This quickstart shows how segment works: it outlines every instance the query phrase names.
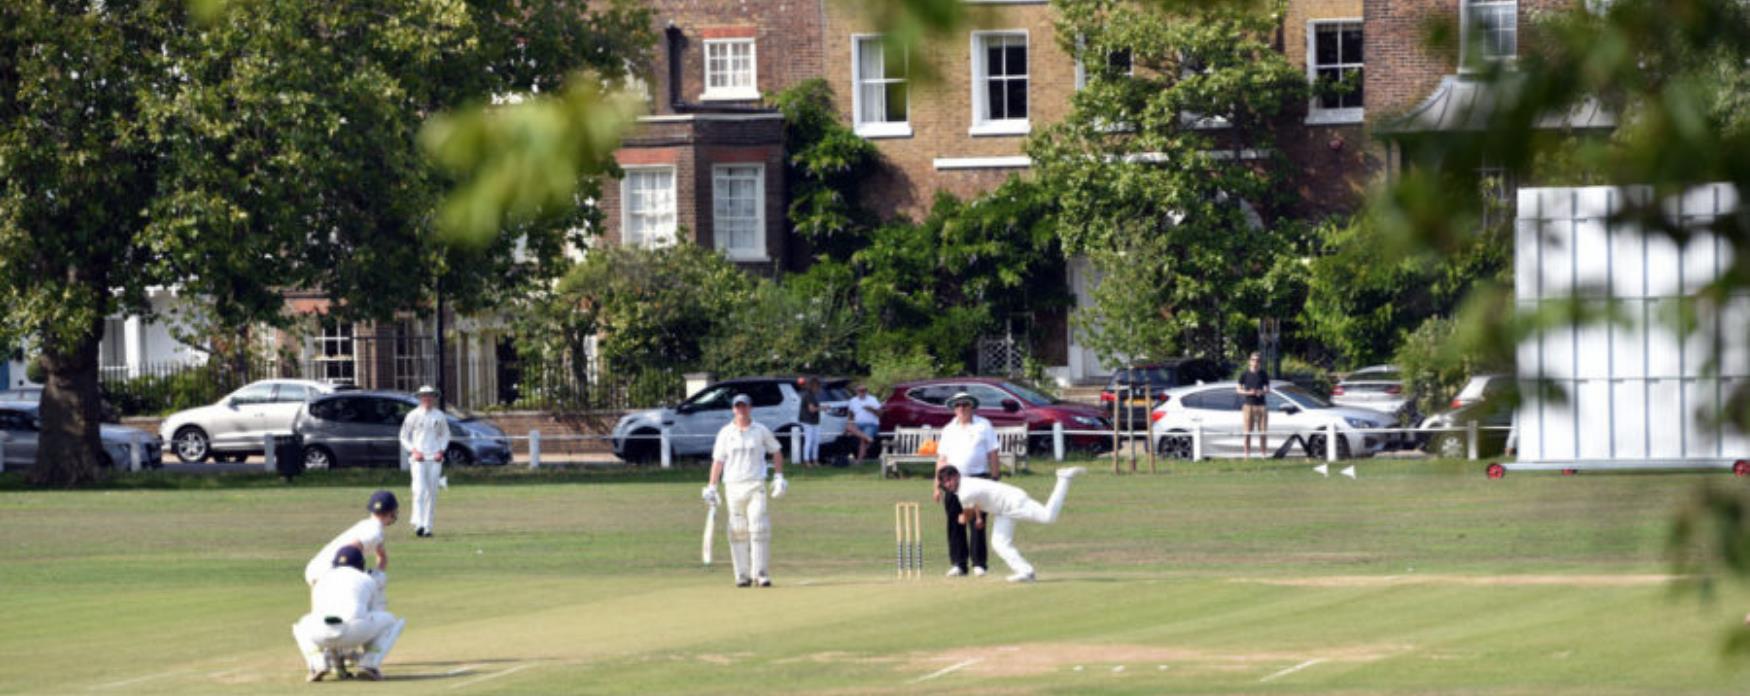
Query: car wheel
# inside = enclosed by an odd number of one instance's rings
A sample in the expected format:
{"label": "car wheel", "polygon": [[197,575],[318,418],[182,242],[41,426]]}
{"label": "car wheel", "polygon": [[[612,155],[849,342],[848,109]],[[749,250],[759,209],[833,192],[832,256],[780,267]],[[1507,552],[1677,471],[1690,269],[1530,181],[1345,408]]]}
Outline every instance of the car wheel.
{"label": "car wheel", "polygon": [[306,470],[327,469],[338,468],[338,462],[331,451],[322,446],[312,446],[304,448],[303,453],[304,466]]}
{"label": "car wheel", "polygon": [[195,426],[185,426],[174,433],[172,445],[177,456],[182,463],[192,464],[204,462],[211,454],[209,437],[205,431]]}
{"label": "car wheel", "polygon": [[475,463],[472,453],[463,446],[452,444],[445,451],[445,464],[453,464],[459,466],[469,466]]}
{"label": "car wheel", "polygon": [[1192,449],[1193,445],[1192,439],[1189,435],[1185,435],[1180,431],[1172,431],[1174,432],[1160,438],[1157,442],[1156,449],[1157,454],[1165,458],[1171,459],[1190,460],[1193,455]]}
{"label": "car wheel", "polygon": [[[1307,441],[1312,458],[1322,459],[1326,458],[1326,437],[1323,433],[1310,436]],[[1347,437],[1337,437],[1337,458],[1342,459],[1347,459],[1351,457],[1350,447]]]}
{"label": "car wheel", "polygon": [[630,435],[621,448],[623,461],[634,464],[646,464],[656,461],[660,456],[660,441],[656,439],[659,434],[656,430],[645,429],[634,431]]}
{"label": "car wheel", "polygon": [[1431,452],[1440,458],[1451,459],[1462,459],[1467,458],[1469,454],[1467,444],[1462,436],[1452,433],[1446,433],[1437,437],[1430,448]]}

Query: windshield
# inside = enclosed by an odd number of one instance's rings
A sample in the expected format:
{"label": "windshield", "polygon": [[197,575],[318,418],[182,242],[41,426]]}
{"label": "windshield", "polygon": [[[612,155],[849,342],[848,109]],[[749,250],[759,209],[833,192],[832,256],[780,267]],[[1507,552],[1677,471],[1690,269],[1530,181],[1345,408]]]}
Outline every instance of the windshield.
{"label": "windshield", "polygon": [[1320,409],[1332,407],[1330,403],[1294,384],[1285,384],[1278,386],[1271,386],[1272,390],[1306,409]]}
{"label": "windshield", "polygon": [[1008,391],[1017,396],[1029,404],[1036,406],[1053,404],[1055,400],[1038,392],[1028,388],[1012,383],[1005,382],[1002,386]]}

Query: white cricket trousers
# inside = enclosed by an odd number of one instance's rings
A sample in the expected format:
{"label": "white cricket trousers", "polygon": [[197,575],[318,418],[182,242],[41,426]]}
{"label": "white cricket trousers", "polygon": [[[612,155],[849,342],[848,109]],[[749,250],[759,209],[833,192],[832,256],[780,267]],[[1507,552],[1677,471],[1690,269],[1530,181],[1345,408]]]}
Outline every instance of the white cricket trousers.
{"label": "white cricket trousers", "polygon": [[311,670],[321,671],[330,669],[326,655],[332,651],[347,652],[362,648],[364,653],[359,662],[361,668],[380,669],[383,660],[398,638],[406,622],[385,611],[373,611],[365,615],[337,623],[328,623],[327,618],[308,613],[292,626],[292,633]]}
{"label": "white cricket trousers", "polygon": [[433,517],[439,481],[442,475],[443,466],[442,462],[429,460],[421,461],[410,461],[411,487],[413,500],[412,515],[412,524],[417,528],[423,528],[429,531],[433,526]]}
{"label": "white cricket trousers", "polygon": [[1051,524],[1057,520],[1062,510],[1071,479],[1059,477],[1047,503],[1043,505],[1029,498],[1019,510],[1008,511],[1003,514],[991,516],[991,547],[1012,571],[1019,574],[1032,574],[1035,568],[1023,558],[1014,545],[1014,533],[1016,521],[1022,520],[1043,524]]}
{"label": "white cricket trousers", "polygon": [[765,481],[761,480],[738,482],[728,482],[724,484],[729,513],[729,535],[734,574],[737,582],[768,576],[769,549],[771,534],[768,512],[768,500]]}
{"label": "white cricket trousers", "polygon": [[820,428],[818,424],[801,424],[803,435],[803,449],[799,459],[804,462],[819,462],[820,434]]}

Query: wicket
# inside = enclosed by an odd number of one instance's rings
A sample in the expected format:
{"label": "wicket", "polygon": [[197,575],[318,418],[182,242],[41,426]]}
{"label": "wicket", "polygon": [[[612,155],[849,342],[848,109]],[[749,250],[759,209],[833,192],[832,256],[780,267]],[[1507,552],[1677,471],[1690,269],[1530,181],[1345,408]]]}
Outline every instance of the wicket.
{"label": "wicket", "polygon": [[921,578],[923,567],[923,548],[920,504],[915,502],[901,502],[895,504],[895,521],[897,564],[897,579]]}

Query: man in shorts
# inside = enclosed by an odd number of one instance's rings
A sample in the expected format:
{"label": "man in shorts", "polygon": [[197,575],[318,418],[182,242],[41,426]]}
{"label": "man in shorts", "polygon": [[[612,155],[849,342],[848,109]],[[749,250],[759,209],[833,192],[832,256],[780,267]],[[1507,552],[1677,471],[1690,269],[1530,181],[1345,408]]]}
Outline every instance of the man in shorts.
{"label": "man in shorts", "polygon": [[1247,371],[1241,375],[1236,390],[1242,396],[1242,411],[1244,434],[1244,454],[1246,458],[1251,458],[1251,443],[1253,431],[1257,432],[1260,455],[1268,456],[1267,433],[1267,394],[1270,390],[1270,380],[1262,367],[1260,354],[1254,352],[1249,357]]}

